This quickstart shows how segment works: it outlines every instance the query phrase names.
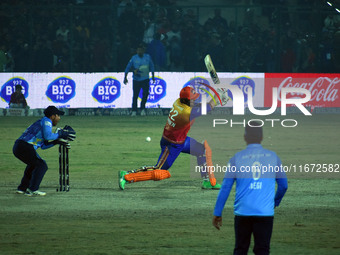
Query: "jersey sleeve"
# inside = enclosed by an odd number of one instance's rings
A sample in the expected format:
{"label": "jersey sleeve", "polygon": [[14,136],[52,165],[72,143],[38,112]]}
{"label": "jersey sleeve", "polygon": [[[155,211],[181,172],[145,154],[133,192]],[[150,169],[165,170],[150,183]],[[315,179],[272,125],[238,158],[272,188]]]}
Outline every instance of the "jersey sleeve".
{"label": "jersey sleeve", "polygon": [[214,212],[214,216],[222,216],[222,212],[226,202],[228,198],[232,187],[234,182],[234,179],[230,178],[225,178],[222,183],[222,186],[218,195],[215,206]]}
{"label": "jersey sleeve", "polygon": [[[284,172],[282,167],[279,169],[281,170],[276,173],[276,177],[277,189],[275,195],[275,207],[279,206],[280,203],[286,192],[288,188],[288,183],[286,173]],[[279,157],[277,157],[277,162],[278,166],[282,166],[282,163]]]}
{"label": "jersey sleeve", "polygon": [[232,167],[232,166],[236,165],[234,163],[234,157],[230,159],[230,161],[228,163],[228,167],[229,171],[227,171],[223,180],[221,189],[220,190],[215,206],[214,215],[217,216],[222,216],[222,212],[226,202],[228,198],[232,187],[234,182],[235,182],[236,178],[235,179],[236,174],[231,171]]}
{"label": "jersey sleeve", "polygon": [[43,149],[44,150],[52,147],[56,145],[52,142],[44,142],[43,144],[42,142],[41,149]]}
{"label": "jersey sleeve", "polygon": [[126,67],[125,72],[126,74],[129,73],[131,68],[133,64],[133,62],[132,58],[131,58],[128,63]]}
{"label": "jersey sleeve", "polygon": [[235,157],[232,157],[228,163],[227,166],[227,170],[224,177],[226,179],[234,179],[235,181],[236,177],[236,174],[237,170],[235,162]]}
{"label": "jersey sleeve", "polygon": [[43,119],[42,122],[42,136],[43,140],[55,140],[59,138],[59,135],[57,133],[53,133],[52,130],[52,125],[51,121],[47,120],[48,119]]}

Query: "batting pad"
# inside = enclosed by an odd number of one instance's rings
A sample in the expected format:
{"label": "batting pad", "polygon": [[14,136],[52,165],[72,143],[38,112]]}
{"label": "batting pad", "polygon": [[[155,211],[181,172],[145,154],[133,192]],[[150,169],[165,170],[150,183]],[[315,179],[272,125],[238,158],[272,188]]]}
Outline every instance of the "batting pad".
{"label": "batting pad", "polygon": [[157,169],[155,170],[147,171],[135,173],[131,173],[127,174],[124,176],[126,181],[131,182],[136,182],[152,180],[157,181],[162,180],[168,178],[172,177],[171,176],[170,172],[166,170],[161,170]]}
{"label": "batting pad", "polygon": [[211,185],[214,186],[216,185],[216,179],[212,170],[213,163],[212,162],[212,151],[206,140],[205,139],[204,144],[206,156],[206,161],[208,168],[209,180]]}

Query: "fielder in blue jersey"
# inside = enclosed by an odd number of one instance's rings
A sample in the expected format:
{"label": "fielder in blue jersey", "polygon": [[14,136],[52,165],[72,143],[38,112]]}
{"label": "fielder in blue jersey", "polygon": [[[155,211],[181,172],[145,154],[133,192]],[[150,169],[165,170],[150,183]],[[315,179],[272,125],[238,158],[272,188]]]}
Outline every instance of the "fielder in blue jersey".
{"label": "fielder in blue jersey", "polygon": [[141,104],[141,116],[146,115],[145,109],[145,105],[149,94],[149,86],[150,88],[149,79],[149,74],[151,71],[153,82],[154,80],[154,64],[149,54],[145,54],[145,46],[142,42],[137,48],[137,54],[132,57],[126,66],[124,80],[124,84],[128,84],[127,75],[132,69],[133,73],[133,94],[132,111],[131,116],[136,116],[137,110],[137,100],[141,89],[143,90],[143,94]]}
{"label": "fielder in blue jersey", "polygon": [[[244,137],[248,147],[237,153],[230,159],[223,183],[216,202],[213,220],[213,224],[218,230],[222,225],[222,212],[234,182],[236,182],[236,191],[234,205],[234,214],[235,242],[234,255],[246,255],[248,251],[252,233],[254,237],[254,246],[253,250],[254,254],[269,254],[274,214],[274,208],[279,205],[288,187],[287,177],[283,170],[280,158],[272,151],[263,148],[261,144],[263,135],[260,123],[252,120],[246,127]],[[277,183],[277,191],[274,190]]]}
{"label": "fielder in blue jersey", "polygon": [[[46,192],[39,191],[40,184],[48,168],[46,162],[40,157],[36,151],[38,148],[47,149],[57,144],[69,145],[67,141],[69,139],[75,140],[75,132],[70,132],[66,130],[60,129],[55,133],[52,132],[52,126],[56,126],[60,120],[60,116],[64,115],[64,111],[60,111],[54,106],[49,106],[44,111],[45,117],[35,122],[25,130],[25,131],[16,141],[13,147],[13,153],[16,157],[27,165],[21,182],[16,191],[17,194],[25,194],[29,196],[37,195],[42,196],[46,195]],[[56,140],[60,138],[65,139],[64,141]]]}

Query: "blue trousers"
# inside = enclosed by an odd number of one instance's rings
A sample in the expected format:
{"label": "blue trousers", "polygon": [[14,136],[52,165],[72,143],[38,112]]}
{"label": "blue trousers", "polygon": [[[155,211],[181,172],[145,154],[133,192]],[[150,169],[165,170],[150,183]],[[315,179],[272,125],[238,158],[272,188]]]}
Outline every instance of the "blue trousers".
{"label": "blue trousers", "polygon": [[[160,169],[168,170],[172,165],[179,155],[180,153],[184,153],[192,155],[197,157],[197,163],[199,166],[204,164],[206,161],[205,153],[205,149],[204,145],[198,142],[194,138],[187,137],[183,144],[175,144],[170,142],[163,138],[160,140],[161,152],[156,167]],[[201,172],[202,175],[206,173]]]}
{"label": "blue trousers", "polygon": [[253,250],[254,254],[259,255],[269,255],[270,247],[270,242],[272,233],[274,216],[263,217],[249,216],[235,216],[234,220],[235,240],[235,244],[234,255],[247,255],[251,240],[252,233],[254,237],[254,246]]}
{"label": "blue trousers", "polygon": [[32,191],[38,190],[41,182],[48,168],[46,162],[42,159],[40,157],[32,145],[22,140],[17,140],[13,147],[13,153],[16,157],[27,165],[22,178],[20,185],[18,186],[18,190],[26,191],[27,187]]}
{"label": "blue trousers", "polygon": [[137,103],[139,94],[141,89],[143,90],[142,96],[141,107],[140,107],[142,110],[145,109],[145,106],[148,98],[149,92],[150,83],[149,79],[145,79],[147,80],[139,81],[133,80],[133,98],[132,107],[132,111],[137,111]]}

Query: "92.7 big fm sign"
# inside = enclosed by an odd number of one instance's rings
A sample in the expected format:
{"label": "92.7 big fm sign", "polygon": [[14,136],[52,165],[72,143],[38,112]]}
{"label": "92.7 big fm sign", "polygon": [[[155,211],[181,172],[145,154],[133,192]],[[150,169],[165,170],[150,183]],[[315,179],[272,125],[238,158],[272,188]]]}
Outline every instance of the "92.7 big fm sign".
{"label": "92.7 big fm sign", "polygon": [[114,77],[105,77],[97,83],[94,87],[92,92],[92,96],[97,102],[102,103],[111,103],[120,97],[121,89],[121,85],[119,81]]}
{"label": "92.7 big fm sign", "polygon": [[21,85],[22,89],[22,92],[25,98],[27,98],[29,93],[28,94],[29,89],[29,85],[27,81],[22,77],[15,77],[11,78],[6,82],[2,85],[1,90],[1,99],[8,104],[9,104],[11,97],[11,96],[15,90],[15,88],[17,85]]}
{"label": "92.7 big fm sign", "polygon": [[65,76],[61,76],[52,81],[48,86],[46,91],[46,95],[48,99],[55,103],[59,103],[63,104],[66,103],[75,96],[76,89],[76,85],[73,79],[69,77]]}
{"label": "92.7 big fm sign", "polygon": [[[163,98],[166,96],[167,84],[165,80],[161,77],[155,76],[155,80],[153,81],[150,77],[149,81],[150,83],[149,90],[149,94],[147,100],[147,102],[148,106],[152,106],[152,105],[157,103]],[[139,95],[139,100],[142,100],[143,96],[143,89],[141,89]]]}

